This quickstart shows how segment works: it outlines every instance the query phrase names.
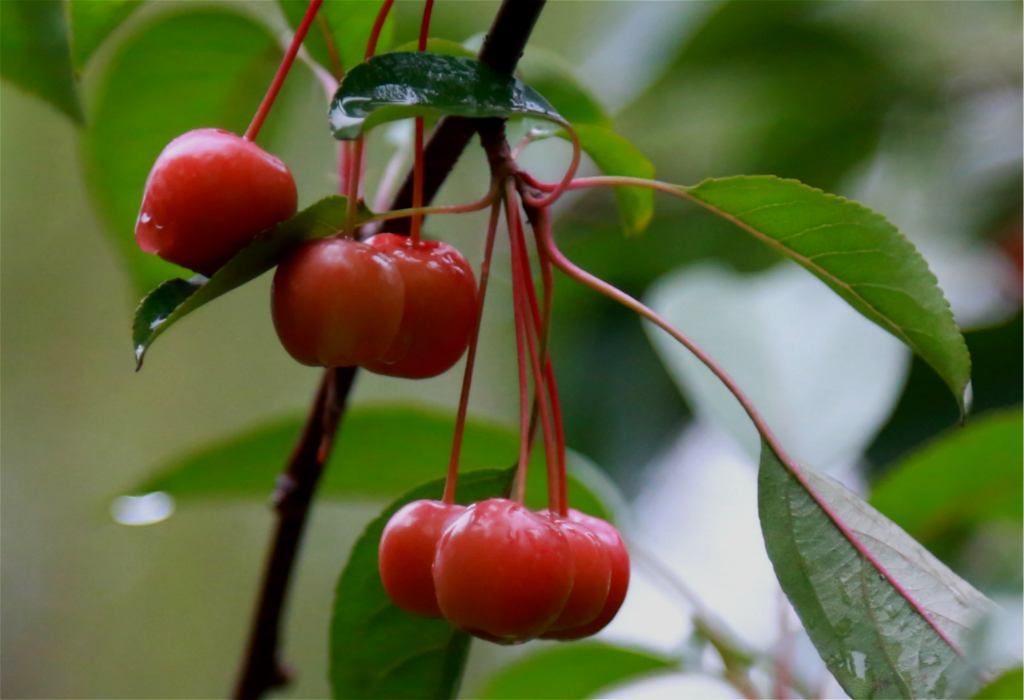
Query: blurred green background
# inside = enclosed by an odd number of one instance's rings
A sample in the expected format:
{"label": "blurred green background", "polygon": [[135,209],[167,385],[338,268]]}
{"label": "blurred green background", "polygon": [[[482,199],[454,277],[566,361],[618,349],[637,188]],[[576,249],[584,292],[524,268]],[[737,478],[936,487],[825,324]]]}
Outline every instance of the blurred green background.
{"label": "blurred green background", "polygon": [[[53,107],[6,80],[0,83],[0,193],[2,340],[2,694],[6,697],[216,697],[228,692],[240,657],[271,519],[267,503],[239,499],[188,504],[159,525],[135,528],[113,523],[109,504],[168,461],[254,426],[303,412],[320,372],[296,365],[279,346],[267,311],[270,279],[267,275],[191,316],[165,336],[134,374],[129,321],[140,295],[90,191],[84,136],[104,103],[99,88],[120,46],[191,4],[159,1],[140,7],[92,58],[81,76],[89,127],[78,127]],[[563,56],[614,118],[616,129],[653,160],[660,180],[690,184],[716,175],[773,173],[854,198],[884,213],[925,253],[950,299],[973,352],[976,413],[1020,405],[1022,392],[1021,267],[1021,4],[1017,2],[660,2],[549,2],[532,41]],[[694,398],[684,399],[633,315],[562,280],[557,298],[553,345],[570,445],[604,467],[629,498],[643,491],[645,468],[691,419]],[[613,196],[592,193],[560,209],[556,232],[575,262],[636,296],[666,273],[703,261],[754,274],[778,263],[775,254],[695,208],[659,198],[655,219],[644,237],[623,239]],[[381,503],[321,502],[312,520],[289,612],[285,654],[298,673],[288,697],[325,697],[328,612],[335,582],[351,544]],[[291,165],[303,206],[333,192],[334,150],[323,119],[324,93],[307,69],[293,72],[264,144]],[[872,482],[896,459],[956,423],[956,405],[932,371],[915,359],[898,402],[859,465]],[[471,403],[474,415],[509,424],[516,418],[515,364],[507,272],[497,264]],[[977,533],[956,533],[936,549],[962,574],[985,590],[1020,595],[1020,531],[998,528],[989,550],[966,549]],[[354,404],[399,400],[454,408],[462,364],[441,378],[414,383],[359,373]],[[462,41],[487,29],[497,2],[439,2],[431,35]],[[432,220],[427,229],[478,261],[487,215]],[[484,159],[471,149],[441,194],[441,202],[467,201],[479,195]],[[523,160],[550,181],[564,168],[566,151],[537,146]],[[415,38],[420,3],[399,2],[393,44]],[[275,3],[216,5],[257,16],[283,32],[287,26]],[[470,692],[503,657],[493,650],[476,650],[466,685]],[[369,182],[383,169],[389,148],[385,137],[373,142]],[[132,134],[104,133],[104,148],[133,148]],[[160,98],[160,74],[153,73],[145,99]],[[161,107],[146,118],[188,120]]]}

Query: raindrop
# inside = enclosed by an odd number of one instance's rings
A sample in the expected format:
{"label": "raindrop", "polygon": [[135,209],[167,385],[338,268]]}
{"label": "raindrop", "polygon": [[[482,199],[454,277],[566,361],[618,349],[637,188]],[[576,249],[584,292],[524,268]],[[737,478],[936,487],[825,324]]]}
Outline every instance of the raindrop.
{"label": "raindrop", "polygon": [[111,514],[114,520],[122,525],[136,526],[149,525],[165,520],[174,513],[174,498],[165,492],[154,492],[140,496],[121,496],[115,499],[111,506]]}

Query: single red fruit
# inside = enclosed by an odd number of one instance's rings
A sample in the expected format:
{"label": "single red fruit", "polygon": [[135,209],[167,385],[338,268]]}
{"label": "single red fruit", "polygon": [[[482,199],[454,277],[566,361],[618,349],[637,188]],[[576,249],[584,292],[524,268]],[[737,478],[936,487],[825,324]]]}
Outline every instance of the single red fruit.
{"label": "single red fruit", "polygon": [[272,317],[281,342],[292,357],[305,365],[335,367],[358,365],[378,359],[392,344],[400,326],[404,296],[402,278],[391,259],[371,246],[344,238],[331,238],[306,243],[277,268],[272,289]]}
{"label": "single red fruit", "polygon": [[464,506],[446,504],[440,501],[420,500],[405,505],[390,518],[382,534],[379,547],[379,572],[386,592],[393,603],[404,610],[426,617],[443,617],[436,598],[432,569],[438,542],[444,532],[453,521],[466,510]]}
{"label": "single red fruit", "polygon": [[291,217],[297,211],[297,190],[291,173],[281,160],[265,152],[254,143],[223,130],[207,128],[191,131],[171,141],[157,159],[147,179],[135,233],[137,243],[144,252],[156,254],[168,261],[210,276],[263,231]]}
{"label": "single red fruit", "polygon": [[393,344],[380,359],[364,364],[365,368],[379,374],[408,378],[424,378],[436,376],[450,369],[465,352],[477,319],[477,290],[475,276],[469,263],[457,249],[443,242],[421,240],[414,244],[410,237],[385,233],[370,238],[367,242],[393,259],[402,276],[405,287],[405,303],[401,327]]}
{"label": "single red fruit", "polygon": [[570,509],[568,513],[569,519],[587,528],[596,534],[606,546],[610,561],[611,569],[610,585],[607,598],[602,609],[595,619],[590,622],[577,627],[551,631],[541,636],[545,639],[572,640],[592,635],[604,628],[617,614],[627,593],[630,575],[630,567],[629,556],[621,536],[616,528],[604,520]]}
{"label": "single red fruit", "polygon": [[[579,627],[594,620],[602,611],[609,594],[611,577],[611,564],[606,545],[593,531],[581,524],[568,519],[553,517],[553,521],[567,537],[572,551],[573,565],[573,589],[562,611],[550,627],[549,632]],[[551,517],[546,510],[539,514],[544,517]]]}
{"label": "single red fruit", "polygon": [[502,644],[513,644],[527,641],[542,634],[560,614],[572,589],[572,553],[567,538],[550,519],[542,517],[507,499],[490,499],[472,505],[446,530],[439,543],[433,567],[433,574],[439,607],[447,620],[477,636]]}

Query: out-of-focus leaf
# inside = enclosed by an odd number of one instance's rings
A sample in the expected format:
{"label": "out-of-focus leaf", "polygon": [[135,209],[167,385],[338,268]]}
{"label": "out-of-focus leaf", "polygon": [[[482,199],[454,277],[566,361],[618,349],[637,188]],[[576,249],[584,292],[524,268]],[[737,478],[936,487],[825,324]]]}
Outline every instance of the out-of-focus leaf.
{"label": "out-of-focus leaf", "polygon": [[799,614],[809,636],[831,672],[852,697],[924,698],[961,697],[978,684],[962,654],[971,641],[972,630],[999,608],[945,566],[901,529],[841,485],[807,467],[786,467],[768,443],[764,443],[759,474],[758,503],[765,544],[780,584]]}
{"label": "out-of-focus leaf", "polygon": [[950,531],[971,526],[985,520],[1006,518],[1020,521],[1024,516],[1024,476],[1021,466],[1024,461],[1024,415],[1019,409],[1011,412],[989,414],[961,429],[955,429],[910,456],[892,470],[872,493],[871,504],[924,544]]}
{"label": "out-of-focus leaf", "polygon": [[973,696],[973,700],[1018,700],[1024,697],[1024,669],[1018,668],[1006,672]]}
{"label": "out-of-focus leaf", "polygon": [[[192,274],[140,250],[134,241],[134,229],[147,176],[161,150],[174,138],[196,127],[216,127],[241,134],[256,110],[279,64],[281,52],[273,36],[263,27],[244,16],[227,11],[207,8],[163,16],[134,34],[118,50],[92,92],[89,127],[83,141],[90,190],[109,226],[108,230],[129,271],[139,297],[165,280]],[[273,112],[261,133],[268,134],[276,118]]]}
{"label": "out-of-focus leaf", "polygon": [[[324,2],[303,43],[314,59],[335,75],[342,74],[363,61],[369,36],[382,5],[382,1],[345,0]],[[308,0],[279,0],[280,5],[293,30],[298,28],[309,5]],[[394,30],[394,13],[390,12],[383,26],[377,44],[377,53],[385,51],[392,41]],[[326,37],[329,33],[330,42]]]}
{"label": "out-of-focus leaf", "polygon": [[[605,175],[652,179],[656,173],[654,167],[648,159],[627,141],[610,130],[598,126],[580,125],[574,127],[583,149]],[[654,211],[654,191],[648,188],[634,187],[614,187],[627,236],[642,233],[651,221]],[[564,130],[557,135],[567,138]]]}
{"label": "out-of-focus leaf", "polygon": [[[455,41],[439,38],[428,38],[425,51],[431,53],[456,57],[475,59],[478,54]],[[418,40],[413,40],[393,48],[391,52],[398,53],[417,52],[419,43]]]}
{"label": "out-of-focus leaf", "polygon": [[[340,232],[345,226],[347,198],[332,196],[321,200],[263,233],[221,268],[209,279],[199,276],[189,281],[174,279],[163,283],[143,299],[136,312],[133,327],[133,342],[137,364],[140,368],[146,352],[156,338],[184,316],[220,296],[259,276],[276,265],[294,246],[303,241],[324,238]],[[360,203],[357,221],[365,221],[373,215]]]}
{"label": "out-of-focus leaf", "polygon": [[912,244],[882,216],[858,204],[790,180],[782,180],[773,176],[736,177],[705,181],[695,187],[679,188],[680,194],[723,216],[813,273],[862,314],[905,343],[931,365],[951,389],[963,413],[965,406],[971,366],[967,347],[934,275]]}
{"label": "out-of-focus leaf", "polygon": [[615,683],[626,681],[636,676],[675,667],[676,661],[647,652],[629,649],[594,641],[546,648],[504,667],[494,675],[477,697],[485,699],[506,699],[558,698],[566,700],[581,699],[593,696],[602,689]]}
{"label": "out-of-focus leaf", "polygon": [[141,0],[69,0],[72,34],[72,57],[75,70],[81,72],[94,52],[113,31],[141,4]]}
{"label": "out-of-focus leaf", "polygon": [[[419,407],[387,405],[352,409],[345,416],[330,463],[325,470],[318,492],[328,498],[389,498],[446,472],[454,430],[454,413]],[[285,463],[303,424],[297,417],[259,428],[202,450],[159,469],[155,476],[129,489],[130,493],[168,492],[179,502],[203,498],[265,498]],[[460,473],[514,464],[518,453],[518,436],[515,431],[483,421],[467,419],[460,459]],[[574,508],[613,521],[612,500],[603,494],[615,487],[583,458],[569,452],[569,499]],[[546,479],[541,450],[535,450],[527,491],[527,503],[536,509],[546,507]]]}
{"label": "out-of-focus leaf", "polygon": [[0,5],[0,74],[23,89],[40,97],[77,122],[84,122],[85,118],[72,68],[69,35],[63,4],[60,0],[4,0]]}
{"label": "out-of-focus leaf", "polygon": [[523,56],[517,66],[517,73],[523,81],[543,95],[563,117],[576,127],[587,125],[611,131],[612,124],[610,119],[594,96],[578,82],[570,65],[556,53],[541,48],[531,47]]}
{"label": "out-of-focus leaf", "polygon": [[332,101],[329,117],[334,136],[342,140],[354,139],[374,126],[393,120],[430,114],[452,115],[475,118],[530,116],[564,125],[564,120],[541,94],[512,77],[500,75],[476,60],[423,52],[383,54],[355,67],[346,75]]}
{"label": "out-of-focus leaf", "polygon": [[[471,637],[442,619],[425,618],[403,611],[392,604],[382,585],[378,569],[378,551],[381,534],[390,517],[405,504],[420,499],[441,499],[445,482],[441,479],[415,488],[387,507],[367,528],[355,546],[337,585],[330,632],[329,676],[334,698],[453,698],[458,691]],[[490,469],[471,473],[460,479],[456,493],[456,503],[465,504],[508,494],[514,475],[514,468],[500,470]]]}

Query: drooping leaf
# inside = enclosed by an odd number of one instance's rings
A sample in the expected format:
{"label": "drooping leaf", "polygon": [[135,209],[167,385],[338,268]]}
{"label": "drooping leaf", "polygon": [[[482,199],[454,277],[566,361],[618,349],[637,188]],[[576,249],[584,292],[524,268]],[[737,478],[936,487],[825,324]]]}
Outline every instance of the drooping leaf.
{"label": "drooping leaf", "polygon": [[[577,125],[575,129],[583,149],[605,175],[652,179],[655,174],[654,166],[648,159],[627,141],[610,130],[599,126]],[[627,235],[640,234],[649,225],[654,213],[654,191],[648,188],[630,187],[616,187],[615,191]],[[564,131],[557,135],[567,138]]]}
{"label": "drooping leaf", "polygon": [[[303,43],[314,59],[335,75],[342,74],[363,61],[369,36],[382,4],[381,0],[365,1],[347,0],[343,2],[332,1],[323,3]],[[293,30],[298,28],[309,5],[309,0],[279,0],[280,5]],[[394,13],[390,12],[383,26],[377,44],[377,53],[384,52],[391,43],[394,30]]]}
{"label": "drooping leaf", "polygon": [[[90,192],[109,226],[107,231],[125,263],[140,297],[164,280],[193,274],[154,255],[143,253],[134,242],[134,230],[146,179],[159,153],[172,139],[192,129],[202,127],[216,127],[242,134],[259,104],[281,58],[280,47],[267,29],[246,17],[229,11],[206,8],[162,16],[132,35],[119,48],[91,91],[91,120],[83,142]],[[260,136],[270,135],[277,116],[272,112]]]}
{"label": "drooping leaf", "polygon": [[[318,492],[325,498],[390,499],[422,482],[441,476],[447,468],[454,428],[454,412],[395,404],[370,407],[356,407],[347,412]],[[159,469],[154,476],[130,489],[129,493],[167,492],[179,503],[202,498],[267,498],[301,431],[302,418],[296,417],[252,430],[192,454]],[[518,436],[514,430],[472,418],[466,422],[460,461],[460,473],[513,464],[518,453]],[[569,503],[579,510],[610,520],[614,517],[615,488],[599,470],[580,455],[569,452]],[[526,498],[532,507],[545,507],[546,480],[541,449],[534,452]]]}
{"label": "drooping leaf", "polygon": [[105,0],[101,2],[94,0],[71,0],[69,4],[72,30],[72,57],[75,70],[81,72],[92,55],[109,35],[141,4],[141,0]]}
{"label": "drooping leaf", "polygon": [[85,122],[85,117],[72,68],[69,35],[63,4],[60,0],[4,0],[0,5],[0,75],[27,91],[40,97],[77,122]]}
{"label": "drooping leaf", "polygon": [[[406,503],[421,499],[441,499],[444,483],[442,478],[415,488],[390,505],[368,527],[355,546],[337,585],[330,632],[329,676],[334,698],[453,698],[458,691],[471,637],[444,620],[420,617],[395,607],[385,593],[378,570],[378,552],[380,537],[389,518]],[[515,469],[490,469],[471,473],[459,480],[455,502],[463,504],[509,494]]]}
{"label": "drooping leaf", "polygon": [[901,529],[841,485],[807,467],[786,467],[770,446],[764,443],[759,474],[758,503],[765,544],[781,586],[796,609],[814,645],[832,673],[851,697],[922,698],[963,697],[964,691],[977,687],[977,681],[963,655],[974,629],[999,608],[944,565]]}
{"label": "drooping leaf", "polygon": [[[344,228],[346,215],[346,197],[332,196],[321,200],[262,234],[221,268],[209,279],[199,276],[189,281],[174,279],[163,283],[143,299],[136,312],[133,327],[133,342],[137,364],[140,368],[146,352],[155,339],[181,318],[216,298],[254,279],[273,267],[295,246],[302,241],[324,238],[336,234]],[[361,203],[357,219],[363,222],[372,215]]]}
{"label": "drooping leaf", "polygon": [[1024,456],[1024,414],[1019,410],[990,414],[962,429],[954,429],[909,457],[893,469],[872,492],[871,504],[913,536],[926,544],[948,532],[968,527],[985,520],[1005,518],[1020,521],[1024,518],[1024,477],[1021,467]]}
{"label": "drooping leaf", "polygon": [[702,182],[695,187],[679,188],[680,195],[731,221],[813,273],[863,315],[897,337],[931,365],[951,389],[961,409],[965,412],[971,365],[966,345],[947,303],[925,261],[908,240],[882,216],[854,202],[825,193],[792,180],[782,180],[773,176],[739,176]]}
{"label": "drooping leaf", "polygon": [[565,700],[581,699],[594,696],[602,689],[638,676],[676,667],[677,662],[650,652],[629,649],[595,641],[585,641],[572,644],[546,648],[500,669],[476,697],[484,699],[506,699],[559,698]]}
{"label": "drooping leaf", "polygon": [[393,120],[430,114],[441,114],[475,118],[494,117],[533,117],[561,124],[565,122],[543,96],[514,78],[501,75],[476,60],[423,52],[383,54],[355,67],[346,75],[332,101],[329,117],[334,136],[342,140],[354,139],[374,126]]}
{"label": "drooping leaf", "polygon": [[1007,672],[986,686],[974,696],[972,700],[1018,700],[1024,697],[1024,669],[1018,667]]}

